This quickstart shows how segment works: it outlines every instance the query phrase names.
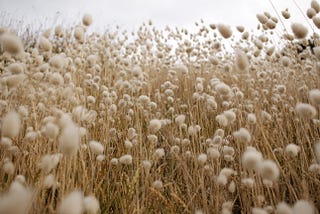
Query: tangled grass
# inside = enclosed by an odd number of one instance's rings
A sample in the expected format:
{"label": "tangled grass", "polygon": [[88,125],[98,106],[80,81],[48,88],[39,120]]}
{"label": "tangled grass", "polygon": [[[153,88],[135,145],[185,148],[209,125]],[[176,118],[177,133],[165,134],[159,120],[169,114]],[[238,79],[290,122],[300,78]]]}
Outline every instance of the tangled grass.
{"label": "tangled grass", "polygon": [[[279,18],[290,22],[290,11],[284,10],[281,17],[275,17],[266,12],[256,15],[259,22],[258,33],[252,34],[241,25],[235,28],[222,24],[205,24],[202,20],[198,26],[198,32],[190,33],[186,29],[170,28],[159,30],[150,22],[143,25],[135,32],[120,31],[88,34],[87,30],[92,22],[92,16],[85,14],[82,23],[72,28],[65,29],[60,26],[44,31],[33,45],[29,45],[8,28],[0,28],[0,70],[1,74],[0,89],[1,138],[0,145],[0,191],[0,213],[56,213],[67,214],[76,213],[235,213],[316,213],[320,206],[320,140],[319,136],[320,78],[319,35],[316,31],[310,32],[304,23],[295,23],[291,25],[292,34],[287,31],[275,38]],[[313,0],[306,14],[317,30],[320,7],[319,2]],[[226,51],[223,41],[229,41],[234,51]]]}

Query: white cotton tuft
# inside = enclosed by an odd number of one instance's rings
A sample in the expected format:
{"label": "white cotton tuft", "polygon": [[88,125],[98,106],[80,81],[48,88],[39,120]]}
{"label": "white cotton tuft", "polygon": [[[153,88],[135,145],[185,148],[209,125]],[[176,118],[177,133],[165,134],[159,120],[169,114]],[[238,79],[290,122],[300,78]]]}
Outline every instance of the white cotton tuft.
{"label": "white cotton tuft", "polygon": [[179,125],[180,127],[185,121],[186,116],[184,115],[178,115],[175,119],[175,123]]}
{"label": "white cotton tuft", "polygon": [[230,27],[231,26],[229,26],[222,24],[218,24],[217,27],[220,34],[225,38],[226,38],[226,39],[231,37],[232,35],[232,31]]}
{"label": "white cotton tuft", "polygon": [[315,212],[313,204],[311,202],[304,200],[299,200],[297,201],[296,201],[293,207],[293,214],[314,214]]}
{"label": "white cotton tuft", "polygon": [[243,51],[239,50],[237,50],[236,53],[235,64],[238,70],[244,72],[248,71],[249,67],[249,63],[248,56]]}
{"label": "white cotton tuft", "polygon": [[305,103],[298,103],[295,108],[296,111],[300,117],[307,119],[311,119],[315,117],[317,113],[317,112],[316,108],[309,104]]}
{"label": "white cotton tuft", "polygon": [[244,168],[250,171],[254,170],[258,170],[259,165],[260,165],[263,160],[262,154],[253,148],[251,146],[250,149],[248,147],[247,150],[243,153],[242,158],[242,164]]}
{"label": "white cotton tuft", "polygon": [[303,24],[299,23],[293,23],[291,26],[291,28],[294,34],[297,39],[304,39],[307,35],[308,34],[308,30]]}
{"label": "white cotton tuft", "polygon": [[13,111],[9,111],[2,119],[2,122],[1,126],[2,136],[4,137],[13,138],[18,136],[20,131],[21,125],[21,121],[20,116],[17,112]]}
{"label": "white cotton tuft", "polygon": [[148,129],[149,127],[150,132],[154,133],[158,132],[161,128],[162,124],[160,120],[156,119],[152,119],[149,123]]}
{"label": "white cotton tuft", "polygon": [[89,147],[91,151],[92,152],[97,155],[99,155],[103,154],[104,150],[104,149],[103,145],[99,142],[95,141],[90,141],[89,143]]}
{"label": "white cotton tuft", "polygon": [[261,177],[265,180],[271,181],[275,181],[279,178],[280,172],[280,171],[277,165],[274,161],[270,160],[264,160],[259,166],[259,172]]}
{"label": "white cotton tuft", "polygon": [[83,203],[83,193],[80,191],[74,191],[63,197],[61,202],[59,206],[58,207],[58,213],[61,214],[82,214],[84,210]]}
{"label": "white cotton tuft", "polygon": [[318,89],[314,89],[310,91],[309,92],[309,96],[311,103],[315,105],[316,106],[320,106],[320,90]]}
{"label": "white cotton tuft", "polygon": [[276,207],[275,214],[291,214],[293,213],[292,209],[288,204],[284,202],[280,202]]}
{"label": "white cotton tuft", "polygon": [[198,162],[200,165],[204,165],[206,163],[207,159],[207,155],[205,154],[200,154],[198,157]]}
{"label": "white cotton tuft", "polygon": [[124,165],[131,165],[132,163],[132,156],[128,154],[121,156],[119,160],[120,163]]}
{"label": "white cotton tuft", "polygon": [[0,43],[4,51],[5,51],[11,54],[18,54],[22,52],[23,52],[23,45],[21,40],[18,36],[8,33],[3,34],[5,35],[1,35],[0,39]]}
{"label": "white cotton tuft", "polygon": [[99,202],[96,197],[92,196],[86,196],[84,199],[84,209],[86,213],[91,214],[97,214],[99,212],[100,208]]}
{"label": "white cotton tuft", "polygon": [[317,162],[320,163],[320,140],[319,140],[315,143],[314,148],[314,150]]}
{"label": "white cotton tuft", "polygon": [[56,168],[60,161],[62,157],[62,154],[54,154],[50,155],[48,154],[44,156],[43,156],[40,161],[38,165],[38,168],[42,170],[45,173],[49,173],[55,168]]}
{"label": "white cotton tuft", "polygon": [[239,130],[232,133],[232,134],[237,141],[241,143],[249,143],[251,140],[251,135],[249,131],[245,128],[240,128]]}
{"label": "white cotton tuft", "polygon": [[163,188],[163,182],[161,180],[157,180],[153,182],[153,187],[158,190],[162,190]]}
{"label": "white cotton tuft", "polygon": [[92,16],[89,14],[84,14],[84,15],[82,19],[83,24],[86,26],[90,26],[92,23]]}
{"label": "white cotton tuft", "polygon": [[64,125],[64,127],[61,132],[61,134],[58,141],[59,141],[59,152],[60,150],[62,154],[68,156],[75,156],[77,153],[80,146],[80,137],[79,128],[72,122],[68,122],[68,123]]}
{"label": "white cotton tuft", "polygon": [[298,145],[294,144],[290,143],[292,144],[288,144],[285,149],[285,154],[288,156],[292,157],[296,157],[298,154],[300,150],[300,147]]}

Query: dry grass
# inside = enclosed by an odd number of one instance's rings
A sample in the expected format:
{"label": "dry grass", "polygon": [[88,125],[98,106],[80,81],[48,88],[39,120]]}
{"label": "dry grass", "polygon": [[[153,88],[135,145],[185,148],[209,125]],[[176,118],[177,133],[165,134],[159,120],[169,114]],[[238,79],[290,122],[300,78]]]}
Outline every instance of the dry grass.
{"label": "dry grass", "polygon": [[[57,27],[50,32],[46,31],[36,44],[26,48],[22,46],[27,41],[20,41],[7,29],[0,29],[1,54],[0,59],[1,82],[0,87],[1,144],[0,149],[0,189],[3,194],[0,198],[0,213],[97,213],[151,213],[280,213],[281,202],[286,202],[290,206],[285,213],[298,213],[300,208],[307,212],[308,206],[320,209],[320,176],[319,105],[320,67],[319,60],[310,47],[319,45],[319,34],[306,34],[306,28],[295,23],[292,27],[296,37],[285,32],[279,38],[272,35],[279,19],[265,14],[259,14],[258,18],[261,23],[258,33],[248,36],[248,31],[238,26],[239,32],[222,24],[215,26],[200,22],[198,33],[190,33],[183,29],[172,29],[158,30],[150,23],[144,24],[132,35],[124,31],[87,34],[87,29],[93,20],[89,14],[85,16],[82,24],[70,29]],[[236,51],[226,51],[223,47],[224,36]],[[19,201],[24,201],[18,210],[13,205]],[[285,18],[290,20],[289,11],[284,11]],[[314,0],[312,6],[318,8]]]}

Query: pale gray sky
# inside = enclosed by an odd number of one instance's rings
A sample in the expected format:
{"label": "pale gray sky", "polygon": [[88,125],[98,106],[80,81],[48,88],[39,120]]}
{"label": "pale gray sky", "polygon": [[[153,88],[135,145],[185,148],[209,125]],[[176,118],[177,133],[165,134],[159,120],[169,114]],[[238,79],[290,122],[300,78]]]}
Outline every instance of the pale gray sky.
{"label": "pale gray sky", "polygon": [[[192,28],[195,22],[203,18],[206,23],[218,23],[222,22],[232,26],[243,25],[249,28],[255,28],[258,23],[255,14],[267,11],[274,15],[276,15],[270,4],[269,0],[113,0],[17,0],[0,0],[0,11],[8,12],[18,19],[22,19],[27,23],[43,23],[51,25],[55,20],[57,24],[66,23],[74,23],[80,21],[83,13],[89,13],[93,16],[94,22],[92,28],[101,29],[106,26],[113,26],[117,25],[129,30],[136,28],[144,21],[152,19],[156,26],[162,27],[166,25]],[[306,24],[306,21],[293,2],[296,1],[305,13],[310,4],[310,0],[276,0],[272,0],[279,13],[287,7],[292,14],[292,19],[288,22],[299,21]]]}

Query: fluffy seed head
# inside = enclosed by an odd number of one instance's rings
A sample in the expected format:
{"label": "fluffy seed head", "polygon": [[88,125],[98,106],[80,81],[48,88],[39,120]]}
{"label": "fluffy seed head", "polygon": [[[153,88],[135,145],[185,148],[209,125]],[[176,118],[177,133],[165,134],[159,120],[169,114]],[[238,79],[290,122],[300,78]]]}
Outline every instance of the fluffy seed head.
{"label": "fluffy seed head", "polygon": [[311,119],[315,117],[317,113],[317,110],[312,105],[305,103],[298,103],[295,108],[296,111],[300,117],[307,119]]}
{"label": "fluffy seed head", "polygon": [[163,188],[163,182],[161,180],[157,180],[153,182],[153,187],[158,190],[162,190]]}
{"label": "fluffy seed head", "polygon": [[9,175],[13,175],[15,170],[15,167],[13,163],[9,160],[8,160],[3,164],[3,168],[2,166],[4,172]]}
{"label": "fluffy seed head", "polygon": [[250,171],[253,170],[257,170],[259,166],[263,160],[262,154],[253,148],[251,146],[250,148],[246,148],[248,149],[243,153],[242,158],[242,164],[244,168]]}
{"label": "fluffy seed head", "polygon": [[58,213],[61,214],[79,214],[83,213],[83,193],[79,191],[74,191],[68,194],[69,195],[64,196],[58,208]]}
{"label": "fluffy seed head", "polygon": [[18,54],[22,52],[23,50],[23,45],[21,39],[17,36],[7,33],[3,34],[5,35],[1,35],[0,39],[0,43],[3,48],[3,50],[11,54]]}
{"label": "fluffy seed head", "polygon": [[300,150],[300,147],[298,145],[294,144],[290,143],[292,144],[288,144],[285,149],[285,153],[287,156],[296,157],[298,154]]}
{"label": "fluffy seed head", "polygon": [[17,112],[13,111],[9,111],[2,119],[2,125],[1,123],[2,135],[4,137],[13,138],[18,136],[20,131],[21,123],[20,115]]}
{"label": "fluffy seed head", "polygon": [[207,155],[205,154],[200,154],[198,157],[198,163],[201,165],[205,164],[205,163],[207,160]]}
{"label": "fluffy seed head", "polygon": [[232,133],[232,134],[237,141],[241,143],[249,143],[251,140],[251,135],[249,131],[245,128],[240,128],[239,130]]}
{"label": "fluffy seed head", "polygon": [[179,126],[182,125],[185,121],[185,117],[186,119],[185,115],[178,115],[175,119],[175,124],[176,122]]}
{"label": "fluffy seed head", "polygon": [[149,127],[148,127],[151,132],[154,133],[158,132],[161,128],[162,124],[160,120],[156,119],[152,119],[149,123]]}
{"label": "fluffy seed head", "polygon": [[[314,89],[310,91],[309,92],[309,97],[312,104],[316,106],[320,106],[320,90],[318,89]],[[319,50],[320,52],[320,49]]]}
{"label": "fluffy seed head", "polygon": [[230,27],[231,26],[229,26],[222,24],[218,24],[217,27],[220,34],[225,38],[226,38],[226,39],[231,37],[232,35],[232,31]]}
{"label": "fluffy seed head", "polygon": [[92,196],[86,196],[84,199],[83,204],[84,202],[84,209],[86,213],[91,214],[97,214],[99,211],[100,207],[99,202],[96,197]]}
{"label": "fluffy seed head", "polygon": [[40,39],[38,41],[37,46],[39,51],[42,52],[50,52],[52,48],[52,45],[50,41],[45,37],[40,37]]}
{"label": "fluffy seed head", "polygon": [[238,69],[238,70],[243,72],[248,71],[249,65],[249,61],[247,56],[243,51],[239,50],[237,50],[236,53],[235,64]]}
{"label": "fluffy seed head", "polygon": [[280,202],[276,207],[275,213],[278,214],[292,214],[292,208],[285,202]]}
{"label": "fluffy seed head", "polygon": [[69,123],[65,125],[61,132],[61,134],[59,138],[59,152],[60,150],[62,154],[68,156],[75,156],[77,153],[80,146],[80,136],[79,129],[73,122],[69,122]]}
{"label": "fluffy seed head", "polygon": [[84,15],[82,19],[83,24],[86,26],[90,26],[92,23],[92,16],[89,14],[84,14]]}
{"label": "fluffy seed head", "polygon": [[299,200],[296,202],[295,203],[293,207],[293,214],[302,214],[300,213],[307,214],[314,214],[315,212],[313,204],[311,202],[303,200]]}
{"label": "fluffy seed head", "polygon": [[259,170],[261,177],[265,180],[272,181],[276,181],[278,178],[280,174],[280,173],[279,169],[277,165],[274,161],[270,160],[264,160],[259,166]]}
{"label": "fluffy seed head", "polygon": [[89,147],[92,152],[97,155],[101,155],[103,153],[104,149],[103,145],[99,142],[95,141],[90,141],[89,143]]}
{"label": "fluffy seed head", "polygon": [[132,163],[132,156],[128,154],[121,156],[119,160],[121,164],[126,165],[131,165]]}
{"label": "fluffy seed head", "polygon": [[291,26],[291,28],[293,32],[293,33],[297,39],[303,39],[307,36],[308,32],[308,30],[303,24],[299,23],[293,23]]}
{"label": "fluffy seed head", "polygon": [[312,0],[311,3],[311,8],[312,8],[317,12],[315,13],[319,13],[320,11],[320,5],[317,0]]}

